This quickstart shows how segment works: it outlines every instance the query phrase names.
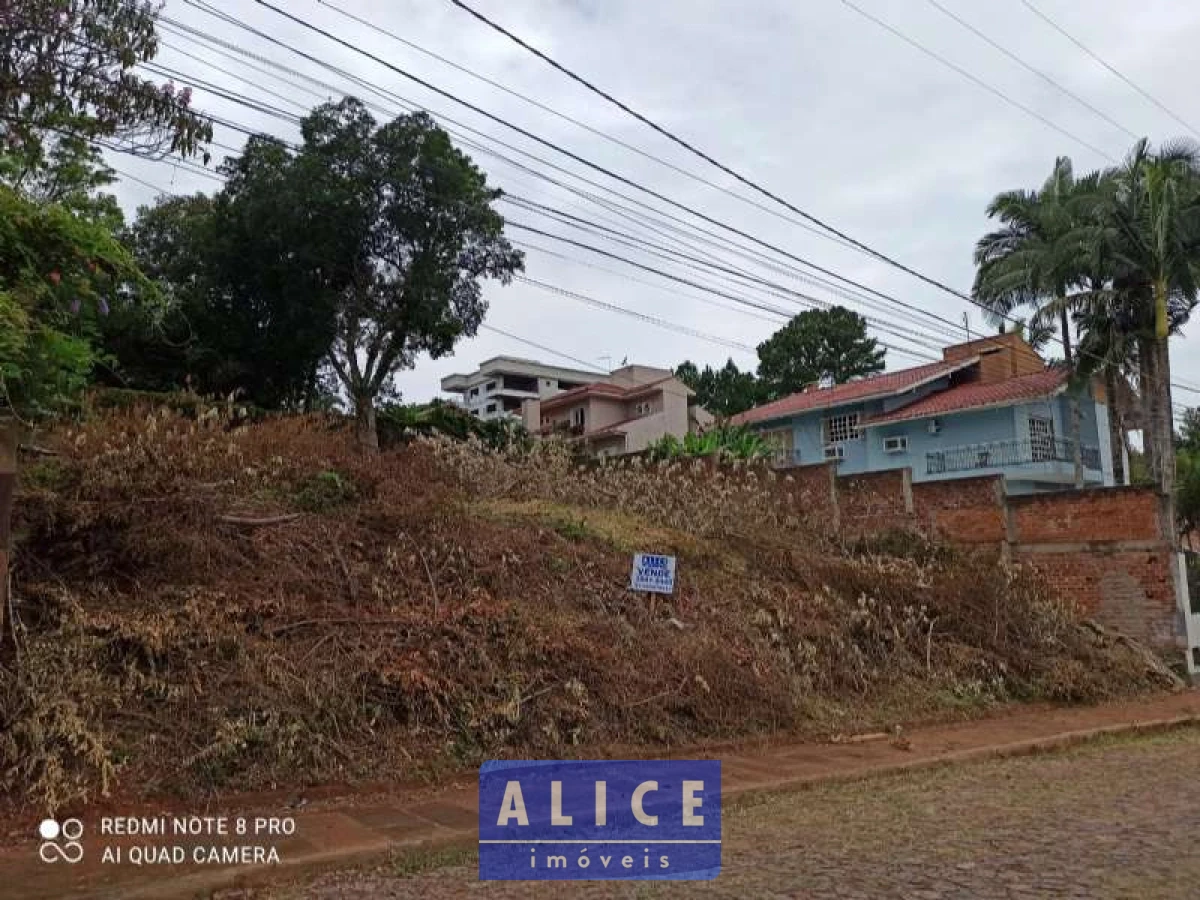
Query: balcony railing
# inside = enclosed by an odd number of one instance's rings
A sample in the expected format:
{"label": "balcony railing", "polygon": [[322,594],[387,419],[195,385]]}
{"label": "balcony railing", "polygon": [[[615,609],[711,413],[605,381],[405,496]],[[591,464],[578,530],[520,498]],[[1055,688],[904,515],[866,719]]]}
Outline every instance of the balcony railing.
{"label": "balcony railing", "polygon": [[[927,454],[927,474],[939,474],[991,468],[1000,468],[1053,462],[1074,463],[1074,442],[1063,439],[1040,438],[1039,439],[1002,441],[967,445]],[[1082,463],[1085,469],[1099,470],[1101,466],[1099,450],[1096,446],[1081,446]]]}

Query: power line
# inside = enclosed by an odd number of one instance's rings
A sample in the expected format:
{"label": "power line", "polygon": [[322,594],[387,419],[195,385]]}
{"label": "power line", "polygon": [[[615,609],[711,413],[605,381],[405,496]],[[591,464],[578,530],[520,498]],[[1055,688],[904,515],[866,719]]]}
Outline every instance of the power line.
{"label": "power line", "polygon": [[1102,66],[1143,97],[1184,127],[1200,140],[1200,136],[1195,128],[1145,90],[1138,85],[1102,57],[1085,45],[1028,0],[1021,0],[1024,6],[1039,18]]}
{"label": "power line", "polygon": [[1140,135],[1127,128],[1104,112],[1066,87],[1046,73],[1030,64],[1016,54],[1006,48],[936,0],[926,0],[930,5],[965,28],[998,51],[1019,65],[1093,113],[1134,140],[1140,139]]}
{"label": "power line", "polygon": [[[479,113],[592,168],[614,179],[630,185],[688,213],[746,238],[778,253],[820,270],[820,267],[764,241],[705,215],[695,210],[600,166],[566,150],[551,142],[539,137],[447,92],[382,60],[377,57],[349,44],[326,31],[293,16],[262,0],[256,0],[259,4],[267,7],[286,18],[327,37],[342,45],[354,50],[410,79]],[[987,308],[970,296],[954,290],[898,263],[869,248],[864,248],[870,253],[909,273],[977,306]],[[267,40],[286,47],[287,45],[220,12],[214,10],[206,4],[192,0],[184,0],[195,7],[245,29]],[[327,63],[293,48],[287,48],[323,66],[329,67]],[[836,273],[828,273],[841,280],[847,280]],[[361,79],[351,76],[356,83],[364,83]],[[207,117],[223,125],[216,117]],[[1009,320],[1017,322],[1013,316],[1005,316]],[[1185,389],[1194,390],[1185,386],[1179,385]],[[575,177],[581,177],[572,173],[568,173]]]}
{"label": "power line", "polygon": [[[849,0],[840,0],[844,5],[929,57],[949,68],[968,80],[1062,135],[1090,150],[1113,163],[1117,161],[1113,156],[1058,125],[1053,121],[976,76],[968,70],[960,66],[922,44],[888,23],[868,12]],[[459,0],[449,0],[456,3]]]}
{"label": "power line", "polygon": [[515,341],[535,348],[550,354],[582,365],[586,370],[599,374],[609,374],[596,368],[592,363],[547,346],[519,336],[491,325],[481,324],[479,328],[496,333]]}
{"label": "power line", "polygon": [[[462,0],[448,1],[519,45],[565,75],[675,143],[681,146],[745,184],[812,222],[843,238],[862,251],[928,284],[989,312],[986,306],[975,298],[907,266],[836,229],[752,181],[656,123],[545,54],[502,26],[477,11]],[[894,27],[863,10],[849,0],[840,0],[843,4],[922,52],[954,70],[964,77],[1051,128],[1113,162],[1115,158],[1086,141],[1060,127],[1050,120],[904,34]],[[1006,320],[1016,323],[1019,319],[1005,315]],[[255,0],[260,4],[270,6],[265,0]],[[1061,345],[1062,338],[1054,338]]]}
{"label": "power line", "polygon": [[[255,0],[280,15],[355,51],[419,84],[604,175],[643,192],[697,218],[758,244],[780,255],[893,303],[935,318],[941,317],[868,287],[692,208],[530,132],[451,94],[320,28],[281,10],[264,0]],[[202,0],[184,0],[190,5],[333,71],[346,74],[328,63],[213,8]],[[548,166],[603,190],[613,191],[572,172],[439,113],[438,117],[530,158],[542,165]],[[870,253],[974,305],[983,306],[972,298],[890,260],[862,245]],[[348,76],[357,83],[361,83],[380,95],[394,97],[398,95],[367,84],[355,76]],[[617,192],[623,198],[649,209],[654,209]],[[481,152],[496,156],[495,151],[480,147]],[[669,215],[660,210],[652,210],[659,215]],[[528,170],[544,178],[544,173]],[[697,226],[685,222],[691,229]],[[468,145],[479,147],[467,140]]]}
{"label": "power line", "polygon": [[[251,102],[251,107],[258,111],[276,115],[277,117],[281,118],[290,123],[294,117],[292,114],[284,113],[275,108],[267,107],[264,109],[263,105],[256,102]],[[859,302],[872,303],[868,298],[858,297],[847,292],[842,291],[838,288],[831,286],[826,283],[824,286],[828,289],[833,291],[838,292],[852,300],[858,300]],[[816,279],[810,276],[797,274],[787,270],[782,270],[787,275],[798,278],[802,280],[816,283],[820,283],[820,279]],[[170,76],[176,77],[187,80],[194,80],[191,75],[173,70],[165,69]],[[250,98],[246,98],[236,95],[227,95],[236,102],[243,102]],[[490,152],[486,149],[468,140],[464,142],[471,146],[479,148],[484,153]],[[492,155],[496,155],[514,165],[532,172],[534,170],[529,170],[519,164],[514,163],[501,155],[497,154]],[[211,67],[220,72],[231,74],[221,67],[214,64],[209,64]],[[907,336],[913,334],[905,329],[900,330],[906,332],[904,337],[911,340],[912,338]],[[202,174],[208,175],[210,177],[217,177],[203,170],[198,170]],[[200,81],[199,79],[194,79],[198,83],[207,87],[209,83]],[[591,195],[584,195],[592,198],[594,203],[602,198],[596,198]],[[786,288],[779,288],[775,285],[776,292],[780,290],[786,291]],[[810,305],[814,304],[820,304],[820,301],[810,301]],[[746,256],[746,253],[740,253],[736,250],[733,251],[739,255]],[[901,337],[900,332],[893,331],[889,333],[896,334]],[[328,87],[336,91],[337,88],[329,84]],[[761,265],[761,261],[756,259],[755,262]],[[626,212],[624,217],[629,218],[629,216]],[[695,260],[695,257],[689,257],[689,259]],[[777,272],[781,270],[777,267],[775,267]],[[383,110],[390,115],[390,111]],[[707,264],[707,261],[699,261]],[[894,301],[900,304],[901,301]],[[919,309],[913,306],[912,309]],[[917,311],[925,312],[922,309]],[[883,330],[888,330],[885,326]],[[927,337],[926,334],[921,337]],[[199,32],[195,32],[199,34],[203,35]],[[806,297],[808,295],[800,295]],[[871,320],[877,322],[879,320]],[[741,270],[745,275],[744,270]],[[234,148],[227,148],[231,150]],[[827,306],[830,304],[823,304]]]}
{"label": "power line", "polygon": [[[700,267],[750,282],[752,286],[776,296],[780,296],[813,308],[828,309],[833,305],[801,292],[795,291],[740,269],[729,267],[698,257],[663,247],[642,239],[589,222],[567,213],[517,197],[509,197],[509,201],[517,201],[516,205],[529,211],[537,212],[569,226],[579,228],[594,235],[668,261],[675,262],[677,258],[685,261],[682,265],[693,270]],[[930,338],[929,334],[919,334],[865,315],[864,319],[879,330],[912,340],[922,341]],[[564,240],[558,236],[552,236],[557,240]]]}
{"label": "power line", "polygon": [[[584,157],[453,94],[321,28],[283,10],[266,0],[254,0],[258,4],[267,8],[285,18],[381,65],[441,96],[451,100],[521,135],[601,173],[614,180],[643,192],[711,224],[721,227],[772,250],[809,265],[813,264],[739,229],[718,220]],[[969,296],[890,258],[824,223],[763,189],[729,169],[732,174],[781,203],[804,218],[829,230],[861,250],[941,290],[982,308],[982,304]],[[275,39],[241,23],[237,23],[268,40],[277,43]],[[185,0],[189,4],[204,10],[201,0]]]}
{"label": "power line", "polygon": [[667,330],[693,337],[728,348],[754,354],[755,348],[744,343],[720,337],[614,304],[594,298],[534,279],[517,275],[514,280],[602,309],[629,316]]}
{"label": "power line", "polygon": [[823,230],[728,188],[638,147],[492,79],[426,48],[393,32],[337,6],[327,0],[316,1],[336,13],[458,71],[607,141],[653,162],[687,178],[789,223],[805,229],[825,239],[844,246],[849,246],[845,241]]}

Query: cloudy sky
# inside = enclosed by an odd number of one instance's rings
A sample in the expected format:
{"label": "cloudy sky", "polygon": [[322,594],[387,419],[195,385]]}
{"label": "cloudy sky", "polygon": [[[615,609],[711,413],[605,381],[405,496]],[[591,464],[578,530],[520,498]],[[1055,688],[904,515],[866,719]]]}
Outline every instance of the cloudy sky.
{"label": "cloudy sky", "polygon": [[[565,354],[559,357],[491,330],[460,344],[452,357],[420,360],[397,380],[407,400],[436,396],[440,377],[501,353],[606,368],[623,360],[670,367],[683,360],[754,367],[753,347],[806,305],[840,302],[877,321],[872,330],[889,348],[888,368],[915,365],[952,340],[982,333],[982,319],[967,303],[809,229],[797,217],[681,149],[444,0],[271,0],[287,12],[576,154],[719,222],[715,226],[584,166],[414,83],[396,72],[251,0],[167,0],[159,64],[183,75],[174,81],[192,86],[194,106],[239,125],[295,140],[297,126],[211,93],[202,81],[296,115],[335,92],[272,67],[279,64],[399,113],[401,100],[427,109],[457,134],[533,169],[529,172],[470,147],[466,150],[505,192],[773,283],[773,288],[617,243],[507,203],[506,219],[602,248],[702,285],[689,286],[559,241],[510,228],[510,237],[530,245],[524,274],[538,282],[681,326],[687,335],[527,283],[488,287],[488,326]],[[1059,155],[1071,156],[1078,173],[1113,164],[1141,134],[1155,140],[1197,135],[1058,33],[1019,0],[852,0],[776,0],[470,0],[473,6],[668,129],[807,212],[940,282],[969,291],[973,242],[989,227],[984,208],[998,190],[1040,185]],[[1200,5],[1168,0],[1091,0],[1031,0],[1032,4],[1181,119],[1200,128],[1192,62],[1200,37]],[[182,164],[113,157],[120,170],[173,193],[215,190],[219,184]],[[1200,386],[1194,327],[1173,345],[1175,382]],[[924,312],[820,282],[795,258],[807,260]],[[200,8],[205,5],[367,82],[378,94]],[[430,51],[592,128],[591,132],[416,50]],[[128,211],[153,200],[156,190],[127,178],[118,193]],[[951,13],[1079,98],[1075,100],[947,15]],[[550,183],[541,174],[633,211],[614,209]],[[246,136],[219,126],[215,140],[239,148]],[[792,255],[787,257],[719,227],[726,224]],[[233,45],[261,58],[255,62],[200,35]],[[1200,396],[1176,389],[1176,402],[1199,403]],[[700,235],[670,217],[704,228],[716,237]]]}

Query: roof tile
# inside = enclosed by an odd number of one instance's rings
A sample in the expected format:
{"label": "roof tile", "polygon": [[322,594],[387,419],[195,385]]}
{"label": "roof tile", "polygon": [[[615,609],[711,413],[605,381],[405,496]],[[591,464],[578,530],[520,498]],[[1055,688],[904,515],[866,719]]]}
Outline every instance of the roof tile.
{"label": "roof tile", "polygon": [[889,413],[873,417],[864,423],[867,427],[934,416],[983,407],[1011,403],[1048,396],[1057,392],[1068,380],[1068,371],[1061,368],[1048,368],[1041,372],[992,383],[966,383],[929,396]]}
{"label": "roof tile", "polygon": [[826,408],[873,398],[890,396],[926,382],[973,365],[978,361],[977,356],[952,362],[938,362],[896,371],[842,384],[826,389],[816,389],[793,394],[773,402],[756,407],[731,417],[731,424],[750,424],[780,418],[807,411]]}

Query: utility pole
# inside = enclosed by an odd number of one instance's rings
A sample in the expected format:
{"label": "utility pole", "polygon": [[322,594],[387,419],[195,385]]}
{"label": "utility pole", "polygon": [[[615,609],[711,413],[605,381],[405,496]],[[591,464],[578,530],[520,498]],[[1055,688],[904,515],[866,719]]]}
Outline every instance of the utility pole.
{"label": "utility pole", "polygon": [[971,334],[969,320],[969,316],[967,312],[963,312],[963,320],[967,343],[971,341]]}

